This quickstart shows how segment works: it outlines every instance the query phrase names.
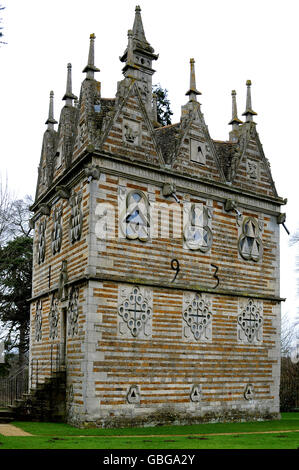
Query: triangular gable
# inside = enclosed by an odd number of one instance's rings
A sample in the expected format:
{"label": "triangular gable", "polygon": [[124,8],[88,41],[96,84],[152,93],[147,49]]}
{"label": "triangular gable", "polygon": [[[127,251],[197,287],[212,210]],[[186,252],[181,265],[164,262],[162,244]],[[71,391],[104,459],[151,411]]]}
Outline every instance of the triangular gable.
{"label": "triangular gable", "polygon": [[106,125],[106,129],[102,134],[98,145],[102,150],[117,156],[126,157],[132,160],[141,161],[149,164],[163,166],[164,162],[161,151],[158,146],[156,140],[153,125],[143,103],[139,89],[134,79],[125,79],[121,82],[122,90],[122,97],[118,97],[116,102],[114,111],[110,120]]}
{"label": "triangular gable", "polygon": [[55,130],[51,130],[47,129],[44,134],[43,139],[41,155],[40,162],[38,169],[38,176],[36,192],[36,199],[47,190],[50,185],[52,181],[53,175],[53,157],[56,146],[57,137],[57,133]]}
{"label": "triangular gable", "polygon": [[225,177],[216,150],[214,143],[211,138],[201,112],[199,103],[189,102],[182,110],[186,112],[181,122],[180,131],[177,145],[172,157],[172,167],[175,169],[185,173],[189,173],[193,176],[210,179],[220,182],[225,182]]}
{"label": "triangular gable", "polygon": [[262,146],[254,123],[246,123],[242,126],[239,144],[239,157],[233,177],[233,182],[235,186],[239,186],[243,189],[256,192],[271,197],[278,197],[277,191],[272,176],[269,163],[264,154]]}

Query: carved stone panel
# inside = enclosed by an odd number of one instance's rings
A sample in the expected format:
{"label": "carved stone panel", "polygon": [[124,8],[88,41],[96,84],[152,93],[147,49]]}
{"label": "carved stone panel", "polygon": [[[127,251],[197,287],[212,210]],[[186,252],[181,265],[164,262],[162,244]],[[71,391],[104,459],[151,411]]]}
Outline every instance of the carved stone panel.
{"label": "carved stone panel", "polygon": [[191,341],[202,341],[207,342],[212,340],[212,319],[213,317],[211,309],[211,302],[206,295],[195,293],[190,293],[186,292],[183,297],[183,339]]}
{"label": "carved stone panel", "polygon": [[239,310],[237,322],[237,327],[238,341],[244,343],[254,344],[258,344],[262,343],[263,310],[263,306],[262,302],[254,299],[248,300],[240,300],[239,306]]}
{"label": "carved stone panel", "polygon": [[68,308],[67,313],[68,336],[74,336],[78,334],[78,327],[79,307],[78,303],[79,293],[79,289],[73,287],[70,292]]}
{"label": "carved stone panel", "polygon": [[202,393],[202,388],[200,384],[195,384],[194,386],[193,384],[190,394],[190,400],[194,403],[198,403],[201,401]]}
{"label": "carved stone panel", "polygon": [[263,251],[263,246],[261,238],[261,231],[260,224],[256,218],[250,217],[246,217],[243,221],[242,232],[239,238],[238,245],[239,252],[243,259],[247,260],[251,260],[257,262],[261,259]]}
{"label": "carved stone panel", "polygon": [[123,141],[127,144],[136,145],[140,145],[140,124],[137,122],[132,120],[124,119],[123,124]]}
{"label": "carved stone panel", "polygon": [[127,402],[131,404],[136,404],[140,403],[140,391],[138,385],[131,385],[129,388],[129,389],[126,396]]}
{"label": "carved stone panel", "polygon": [[251,384],[247,384],[244,391],[244,398],[249,401],[254,399],[255,397],[255,393],[254,386]]}
{"label": "carved stone panel", "polygon": [[152,316],[153,310],[152,291],[147,288],[136,286],[119,286],[118,317],[118,332],[121,337],[150,338],[152,333]]}
{"label": "carved stone panel", "polygon": [[213,236],[211,228],[212,218],[212,209],[207,206],[205,206],[201,203],[195,204],[185,203],[183,216],[184,220],[183,235],[184,233],[184,247],[193,250],[199,250],[203,252],[208,252],[212,246]]}
{"label": "carved stone panel", "polygon": [[42,337],[42,301],[40,300],[38,300],[36,305],[35,322],[35,339],[37,342],[41,341]]}
{"label": "carved stone panel", "polygon": [[52,297],[50,310],[49,315],[49,337],[54,340],[58,335],[58,321],[59,319],[58,298],[56,294],[53,294]]}
{"label": "carved stone panel", "polygon": [[81,238],[83,218],[81,207],[82,199],[82,191],[77,191],[79,192],[72,191],[69,201],[71,208],[71,213],[69,222],[70,232],[70,239],[72,243],[76,242]]}
{"label": "carved stone panel", "polygon": [[259,179],[259,163],[253,160],[247,159],[247,173],[250,179],[254,181]]}
{"label": "carved stone panel", "polygon": [[39,264],[43,263],[45,258],[46,242],[46,219],[44,219],[40,221],[40,222],[38,230],[38,235],[37,254],[37,260]]}
{"label": "carved stone panel", "polygon": [[197,163],[206,164],[206,152],[207,154],[206,148],[206,144],[203,142],[199,140],[191,138],[190,141],[190,157],[191,161],[193,161]]}
{"label": "carved stone panel", "polygon": [[53,255],[54,255],[59,252],[61,248],[62,238],[62,207],[57,208],[55,207],[53,214],[53,227],[51,235],[51,239],[52,251]]}

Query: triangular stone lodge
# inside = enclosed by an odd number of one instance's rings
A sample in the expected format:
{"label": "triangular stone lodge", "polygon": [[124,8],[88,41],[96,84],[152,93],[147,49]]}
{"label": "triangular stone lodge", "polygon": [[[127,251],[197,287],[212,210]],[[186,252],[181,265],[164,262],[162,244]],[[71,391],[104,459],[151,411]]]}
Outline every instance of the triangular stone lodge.
{"label": "triangular stone lodge", "polygon": [[123,64],[123,78],[118,84],[115,99],[101,97],[101,83],[94,78],[100,71],[94,64],[95,35],[91,34],[87,65],[83,71],[86,75],[77,98],[73,93],[71,63],[67,67],[67,86],[57,131],[54,116],[54,96],[51,90],[47,128],[44,134],[32,220],[35,229],[33,278],[30,327],[30,367],[31,383],[51,375],[54,364],[66,370],[65,416],[67,422],[78,426],[93,425],[104,427],[177,423],[193,423],[211,420],[269,419],[279,417],[280,329],[279,256],[280,209],[287,201],[278,196],[256,128],[251,100],[251,81],[247,81],[245,123],[237,116],[236,92],[232,91],[232,129],[226,142],[211,139],[197,96],[194,59],[190,59],[190,84],[187,101],[182,107],[180,122],[165,126],[159,125],[152,90],[153,63],[159,58],[145,36],[140,9],[137,5],[132,29],[128,33],[128,44],[120,59]]}

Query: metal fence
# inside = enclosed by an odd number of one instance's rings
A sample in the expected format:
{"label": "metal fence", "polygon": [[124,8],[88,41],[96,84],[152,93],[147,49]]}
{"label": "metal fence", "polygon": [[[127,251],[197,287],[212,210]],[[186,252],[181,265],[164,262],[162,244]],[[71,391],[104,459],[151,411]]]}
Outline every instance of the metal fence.
{"label": "metal fence", "polygon": [[60,370],[62,365],[64,365],[64,354],[60,352],[64,346],[59,344],[51,345],[50,354],[50,359],[44,360],[35,358],[30,361],[30,366],[27,365],[18,370],[15,374],[5,378],[0,379],[0,406],[3,407],[14,405],[15,400],[22,398],[24,393],[28,393],[32,389],[36,388],[39,384],[43,383],[46,379],[52,377],[53,373]]}
{"label": "metal fence", "polygon": [[29,380],[29,370],[28,365],[26,365],[13,375],[9,377],[0,380],[0,406],[6,407],[14,404],[15,400],[21,398],[24,393],[28,392]]}

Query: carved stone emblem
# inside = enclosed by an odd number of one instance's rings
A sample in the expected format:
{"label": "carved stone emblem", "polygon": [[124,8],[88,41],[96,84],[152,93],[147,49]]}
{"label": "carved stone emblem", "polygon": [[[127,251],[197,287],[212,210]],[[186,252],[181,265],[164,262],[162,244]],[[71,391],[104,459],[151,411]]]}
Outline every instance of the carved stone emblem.
{"label": "carved stone emblem", "polygon": [[185,293],[183,299],[183,337],[186,339],[192,339],[198,341],[210,341],[212,338],[212,314],[210,301],[205,297],[199,294],[195,294]]}
{"label": "carved stone emblem", "polygon": [[206,156],[207,152],[205,143],[199,140],[194,139],[190,139],[190,155],[191,161],[193,161],[197,163],[206,164]]}
{"label": "carved stone emblem", "polygon": [[254,387],[252,384],[247,384],[244,391],[244,398],[247,400],[253,400],[255,396],[255,392]]}
{"label": "carved stone emblem", "polygon": [[192,250],[199,250],[203,252],[209,251],[211,247],[213,238],[212,231],[210,227],[211,225],[212,214],[211,209],[207,207],[200,203],[194,204],[188,203],[184,205],[184,246]]}
{"label": "carved stone emblem", "polygon": [[152,311],[153,311],[152,300],[152,292],[148,289],[135,286],[130,286],[126,287],[120,287],[118,311],[118,318],[119,334],[128,337],[138,337],[145,338],[150,337],[151,333]]}
{"label": "carved stone emblem", "polygon": [[74,336],[78,334],[78,320],[79,312],[78,307],[79,289],[77,288],[72,288],[70,294],[69,298],[68,311],[68,320],[67,325],[68,323],[68,336]]}
{"label": "carved stone emblem", "polygon": [[138,386],[136,385],[131,385],[129,389],[126,396],[127,402],[131,404],[135,404],[140,403],[140,391]]}
{"label": "carved stone emblem", "polygon": [[259,261],[262,255],[263,248],[262,241],[260,237],[260,229],[258,221],[252,217],[246,217],[243,222],[242,230],[242,234],[240,235],[238,244],[239,252],[243,259],[247,260],[251,260],[256,262]]}
{"label": "carved stone emblem", "polygon": [[59,317],[58,304],[58,299],[55,293],[52,297],[50,310],[49,315],[49,335],[50,339],[55,339],[58,335],[58,321]]}
{"label": "carved stone emblem", "polygon": [[45,235],[46,229],[46,219],[45,219],[40,222],[38,230],[38,251],[37,255],[38,259],[38,263],[40,264],[44,261],[45,257],[46,243],[46,239]]}
{"label": "carved stone emblem", "polygon": [[202,392],[202,388],[200,384],[194,384],[192,388],[190,394],[190,400],[195,403],[197,403],[201,401]]}
{"label": "carved stone emblem", "polygon": [[71,208],[71,214],[69,223],[70,231],[70,239],[72,243],[73,243],[79,240],[81,236],[82,228],[83,217],[81,208],[82,196],[82,191],[75,192],[73,190],[69,200]]}
{"label": "carved stone emblem", "polygon": [[138,145],[138,143],[140,131],[138,122],[126,120],[124,120],[123,125],[123,139],[125,143]]}
{"label": "carved stone emblem", "polygon": [[42,302],[43,301],[39,300],[36,305],[35,322],[35,339],[37,342],[41,341],[42,337]]}
{"label": "carved stone emblem", "polygon": [[261,343],[262,341],[263,312],[263,308],[262,303],[255,300],[251,299],[246,303],[242,303],[239,308],[238,323],[238,340],[244,343]]}
{"label": "carved stone emblem", "polygon": [[51,235],[52,247],[52,251],[53,255],[54,255],[59,252],[61,248],[62,238],[62,207],[57,208],[55,207],[53,214],[53,227]]}
{"label": "carved stone emblem", "polygon": [[251,160],[248,159],[247,162],[247,173],[250,179],[257,180],[258,178],[258,162]]}

